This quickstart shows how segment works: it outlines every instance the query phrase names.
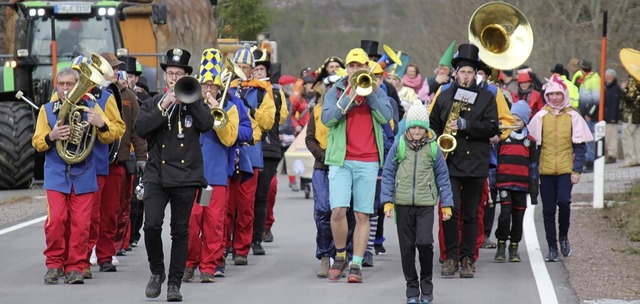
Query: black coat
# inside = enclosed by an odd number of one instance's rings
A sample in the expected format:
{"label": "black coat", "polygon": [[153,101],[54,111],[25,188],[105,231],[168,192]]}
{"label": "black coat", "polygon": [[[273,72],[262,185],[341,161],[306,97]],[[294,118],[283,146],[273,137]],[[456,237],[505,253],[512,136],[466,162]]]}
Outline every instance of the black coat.
{"label": "black coat", "polygon": [[163,116],[157,105],[163,95],[158,95],[143,102],[136,123],[135,132],[142,138],[148,141],[148,155],[143,182],[148,183],[157,183],[165,187],[200,186],[207,186],[203,171],[203,158],[199,140],[201,133],[213,128],[213,118],[208,107],[200,100],[190,104],[182,105],[180,118],[184,135],[184,139],[178,139],[178,109],[176,108],[171,116],[171,126],[169,130],[167,117]]}
{"label": "black coat", "polygon": [[622,91],[615,78],[613,81],[605,86],[605,98],[604,102],[605,106],[604,111],[604,120],[608,123],[618,123],[620,116],[620,102],[622,94]]}
{"label": "black coat", "polygon": [[[448,154],[447,161],[450,175],[456,177],[487,177],[489,168],[490,146],[489,139],[499,133],[497,106],[493,93],[486,89],[481,89],[478,93],[474,104],[469,106],[469,111],[461,111],[460,117],[466,120],[466,130],[458,130],[456,137],[457,145],[455,150]],[[457,90],[457,85],[453,84],[442,91],[433,101],[433,106],[430,116],[430,127],[438,136],[442,134],[453,104],[453,98]],[[478,87],[474,85],[469,89],[474,90]]]}

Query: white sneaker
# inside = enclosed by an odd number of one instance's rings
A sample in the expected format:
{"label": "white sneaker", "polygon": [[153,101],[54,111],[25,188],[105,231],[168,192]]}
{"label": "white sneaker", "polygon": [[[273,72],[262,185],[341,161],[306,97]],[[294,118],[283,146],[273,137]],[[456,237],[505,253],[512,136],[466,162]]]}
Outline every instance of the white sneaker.
{"label": "white sneaker", "polygon": [[116,256],[112,256],[112,264],[115,266],[119,266],[119,262]]}
{"label": "white sneaker", "polygon": [[95,249],[95,245],[94,248],[93,247],[90,259],[90,264],[95,266],[96,264],[97,266],[97,257]]}

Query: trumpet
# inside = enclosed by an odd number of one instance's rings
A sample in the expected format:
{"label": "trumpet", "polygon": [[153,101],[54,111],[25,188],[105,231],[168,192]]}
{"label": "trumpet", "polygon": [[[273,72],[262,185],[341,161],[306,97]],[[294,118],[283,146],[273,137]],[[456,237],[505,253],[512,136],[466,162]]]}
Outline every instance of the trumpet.
{"label": "trumpet", "polygon": [[[337,107],[341,110],[343,114],[346,114],[351,105],[355,100],[356,96],[368,96],[373,92],[373,88],[376,84],[375,80],[375,76],[372,71],[364,70],[359,70],[354,73],[350,78],[348,87],[344,91],[338,99],[336,103]],[[350,88],[355,88],[356,95],[350,99],[349,103],[344,108],[340,105],[340,101],[344,96]]]}
{"label": "trumpet", "polygon": [[236,64],[227,56],[227,65],[225,69],[229,74],[229,75],[225,84],[224,91],[218,106],[211,109],[211,114],[214,118],[214,122],[213,129],[220,129],[224,128],[227,124],[229,120],[228,115],[224,109],[224,102],[225,102],[230,83],[234,77],[235,74],[240,80],[246,80],[247,78],[241,68]]}

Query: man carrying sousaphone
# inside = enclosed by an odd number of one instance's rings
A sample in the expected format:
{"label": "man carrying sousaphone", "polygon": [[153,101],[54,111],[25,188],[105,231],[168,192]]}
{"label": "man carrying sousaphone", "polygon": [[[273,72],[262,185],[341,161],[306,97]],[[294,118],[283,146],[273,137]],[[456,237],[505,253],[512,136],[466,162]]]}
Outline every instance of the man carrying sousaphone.
{"label": "man carrying sousaphone", "polygon": [[[458,49],[458,56],[452,60],[456,80],[452,85],[439,89],[430,106],[430,126],[440,136],[448,134],[454,137],[457,144],[448,154],[447,162],[450,174],[455,206],[452,211],[452,220],[442,223],[446,248],[446,258],[441,271],[442,276],[453,276],[460,266],[460,278],[474,278],[473,268],[476,239],[478,232],[478,199],[482,193],[488,173],[490,152],[489,139],[498,133],[498,112],[494,94],[487,89],[478,87],[475,78],[480,64],[478,58],[479,49],[471,44],[461,44]],[[462,216],[462,242],[459,244],[459,234],[458,219]],[[460,107],[454,107],[457,102]],[[456,108],[458,113],[453,113]]]}
{"label": "man carrying sousaphone", "polygon": [[194,279],[196,267],[200,269],[200,283],[215,282],[214,274],[224,268],[224,260],[223,256],[225,249],[224,225],[228,195],[229,163],[220,160],[229,159],[230,149],[237,142],[239,129],[243,129],[244,137],[252,138],[252,132],[251,123],[245,115],[243,120],[239,115],[240,108],[230,100],[232,95],[225,94],[225,102],[220,99],[221,73],[223,68],[222,55],[219,50],[211,48],[203,51],[201,58],[200,71],[198,79],[201,85],[201,92],[205,102],[212,111],[225,111],[226,121],[220,119],[220,124],[202,134],[200,140],[203,155],[204,173],[208,186],[200,196],[200,200],[194,202],[189,222],[189,242],[186,268],[182,281],[189,282]]}
{"label": "man carrying sousaphone", "polygon": [[[87,255],[87,247],[91,218],[93,193],[98,190],[94,152],[91,145],[83,141],[87,153],[84,159],[71,157],[65,148],[58,149],[68,143],[73,129],[70,125],[71,112],[63,113],[69,110],[62,100],[67,99],[71,102],[88,108],[82,115],[82,120],[87,122],[95,128],[97,139],[106,144],[117,140],[119,136],[117,129],[95,102],[83,99],[84,92],[80,92],[81,85],[89,85],[87,75],[80,75],[77,69],[65,68],[57,73],[56,93],[49,103],[42,106],[38,116],[32,144],[37,151],[45,153],[44,182],[43,187],[46,191],[48,216],[44,226],[46,245],[44,252],[47,271],[44,277],[44,284],[57,284],[59,276],[65,274],[65,283],[74,284],[83,284],[84,280],[82,273]],[[91,67],[86,63],[80,63],[85,66],[84,70],[96,74],[98,79],[103,78],[97,70],[91,71]],[[75,96],[68,96],[71,92]]]}
{"label": "man carrying sousaphone", "polygon": [[172,245],[168,278],[167,301],[181,301],[180,287],[185,268],[188,248],[188,239],[189,217],[198,189],[208,185],[204,176],[202,150],[200,146],[200,135],[213,127],[213,118],[208,108],[201,99],[195,100],[180,100],[176,95],[176,90],[187,90],[183,86],[192,90],[187,97],[201,95],[195,79],[179,80],[183,77],[189,77],[193,69],[188,63],[191,55],[186,50],[175,48],[167,51],[165,63],[161,63],[167,87],[164,95],[159,95],[145,101],[142,105],[136,124],[135,132],[148,142],[149,153],[144,176],[142,181],[145,185],[144,197],[145,213],[144,231],[145,243],[151,274],[145,293],[148,298],[155,298],[160,295],[162,283],[166,280],[162,236],[162,226],[166,205],[171,201],[171,227]]}

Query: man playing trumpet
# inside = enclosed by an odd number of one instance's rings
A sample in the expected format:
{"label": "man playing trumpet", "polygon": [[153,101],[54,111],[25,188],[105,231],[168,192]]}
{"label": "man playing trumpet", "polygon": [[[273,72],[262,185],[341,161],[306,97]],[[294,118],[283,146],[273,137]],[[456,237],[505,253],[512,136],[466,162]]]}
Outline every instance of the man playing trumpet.
{"label": "man playing trumpet", "polygon": [[143,180],[145,187],[144,197],[145,213],[144,231],[146,249],[150,266],[151,276],[146,288],[146,296],[151,299],[160,296],[162,283],[166,280],[162,239],[162,224],[167,203],[171,201],[171,228],[172,244],[168,283],[167,301],[181,301],[180,287],[185,268],[188,248],[188,238],[189,218],[197,190],[207,185],[203,170],[203,159],[200,144],[200,135],[213,127],[213,119],[207,106],[200,100],[177,100],[175,89],[179,79],[192,73],[193,68],[188,65],[190,53],[179,48],[167,51],[165,63],[161,63],[167,85],[166,93],[147,100],[143,103],[136,123],[136,133],[142,138],[147,140],[149,153]]}

